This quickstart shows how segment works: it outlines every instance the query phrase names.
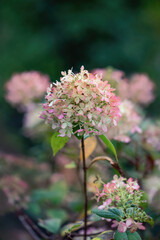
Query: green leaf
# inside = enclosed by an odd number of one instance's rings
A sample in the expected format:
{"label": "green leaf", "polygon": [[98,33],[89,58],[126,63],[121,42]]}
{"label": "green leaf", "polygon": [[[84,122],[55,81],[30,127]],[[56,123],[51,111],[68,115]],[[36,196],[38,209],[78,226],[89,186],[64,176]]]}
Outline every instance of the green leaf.
{"label": "green leaf", "polygon": [[153,227],[154,226],[154,222],[153,218],[149,216],[147,220],[145,221]]}
{"label": "green leaf", "polygon": [[112,212],[112,213],[117,215],[121,217],[124,217],[124,214],[120,209],[116,208],[112,208],[108,210],[111,212]]}
{"label": "green leaf", "polygon": [[58,151],[63,148],[68,141],[69,138],[67,137],[63,137],[57,136],[60,134],[57,132],[53,134],[51,138],[51,145],[53,152],[54,157]]}
{"label": "green leaf", "polygon": [[63,227],[61,232],[62,236],[65,236],[67,234],[77,230],[81,228],[84,224],[84,222],[83,221],[79,221],[79,222],[68,224]]}
{"label": "green leaf", "polygon": [[99,135],[100,138],[110,150],[114,155],[116,159],[117,163],[118,161],[117,154],[114,146],[110,140],[103,135]]}
{"label": "green leaf", "polygon": [[61,204],[61,203],[67,194],[68,190],[67,184],[63,181],[59,181],[61,182],[54,183],[50,188],[51,189],[39,189],[34,191],[31,196],[31,201],[37,203],[48,203],[48,202],[52,204],[57,205]]}
{"label": "green leaf", "polygon": [[139,234],[138,233],[138,232],[131,233],[130,231],[125,232],[127,233],[128,240],[142,240]]}
{"label": "green leaf", "polygon": [[39,225],[43,228],[52,233],[57,233],[60,228],[62,221],[61,223],[61,219],[57,218],[53,218],[55,219],[40,220]]}
{"label": "green leaf", "polygon": [[60,181],[55,183],[50,187],[50,191],[52,194],[52,203],[56,205],[60,205],[62,203],[66,196],[68,192],[68,187],[65,181]]}
{"label": "green leaf", "polygon": [[76,168],[76,166],[75,162],[72,161],[71,163],[65,165],[65,168],[69,169]]}
{"label": "green leaf", "polygon": [[66,211],[63,210],[59,208],[60,209],[57,208],[55,209],[48,209],[46,212],[48,218],[54,218],[62,220],[60,221],[62,222],[66,221],[67,217],[67,215]]}
{"label": "green leaf", "polygon": [[41,206],[36,202],[30,201],[27,205],[27,211],[32,215],[36,216],[36,218],[39,218],[41,215]]}
{"label": "green leaf", "polygon": [[128,240],[128,236],[127,236],[126,232],[122,233],[117,230],[114,236],[114,240]]}
{"label": "green leaf", "polygon": [[122,219],[120,218],[124,216],[123,212],[116,208],[114,208],[106,210],[101,210],[97,208],[96,208],[92,210],[93,213],[101,217],[108,219],[117,219],[115,220],[119,221]]}

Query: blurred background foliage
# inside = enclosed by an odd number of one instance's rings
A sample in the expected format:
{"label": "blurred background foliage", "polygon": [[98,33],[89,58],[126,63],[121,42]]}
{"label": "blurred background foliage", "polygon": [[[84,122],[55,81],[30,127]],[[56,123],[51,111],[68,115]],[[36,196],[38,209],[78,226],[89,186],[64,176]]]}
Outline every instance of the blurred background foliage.
{"label": "blurred background foliage", "polygon": [[[3,149],[18,152],[22,152],[26,151],[26,143],[30,144],[27,139],[22,139],[18,130],[21,125],[21,116],[4,101],[4,90],[3,85],[11,76],[15,72],[19,72],[31,70],[37,70],[49,74],[53,81],[59,78],[61,70],[66,70],[72,67],[77,71],[82,64],[88,69],[101,68],[109,65],[122,70],[129,74],[133,72],[146,72],[156,83],[157,87],[156,91],[157,99],[148,109],[148,114],[155,116],[160,114],[159,102],[160,100],[160,70],[159,66],[160,58],[160,30],[159,26],[160,20],[160,1],[156,0],[152,1],[148,0],[116,0],[112,1],[102,0],[83,0],[79,1],[69,0],[68,1],[62,0],[1,0],[0,5],[0,49],[1,53],[0,62],[0,79],[1,83],[0,94],[1,133],[4,139],[0,142]],[[7,143],[10,142],[10,147]]]}

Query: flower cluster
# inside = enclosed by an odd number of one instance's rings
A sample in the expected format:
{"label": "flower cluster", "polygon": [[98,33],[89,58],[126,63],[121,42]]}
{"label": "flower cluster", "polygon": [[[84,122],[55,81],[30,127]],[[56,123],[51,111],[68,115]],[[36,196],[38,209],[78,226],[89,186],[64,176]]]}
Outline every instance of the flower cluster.
{"label": "flower cluster", "polygon": [[49,78],[47,75],[43,75],[38,72],[34,71],[30,71],[32,72],[26,72],[14,74],[11,78],[7,83],[5,87],[7,92],[6,95],[6,100],[14,106],[15,106],[23,108],[29,103],[38,99],[41,99],[46,91],[46,90],[49,85]]}
{"label": "flower cluster", "polygon": [[60,82],[53,83],[48,90],[48,93],[46,97],[47,102],[43,106],[44,110],[41,115],[41,118],[46,119],[46,123],[52,124],[52,128],[59,131],[59,136],[63,137],[66,136],[70,137],[72,133],[81,136],[87,134],[93,135],[96,134],[101,134],[107,131],[107,127],[112,125],[116,125],[120,117],[120,113],[119,108],[120,101],[118,97],[117,98],[113,92],[115,90],[111,88],[107,81],[102,81],[102,76],[98,74],[90,74],[82,65],[80,73],[74,74],[70,69],[67,74],[66,72],[62,72],[63,77],[62,77]]}
{"label": "flower cluster", "polygon": [[[112,181],[107,183],[108,184],[103,184],[102,190],[101,191],[97,188],[96,196],[97,202],[100,202],[101,204],[98,208],[102,210],[116,208],[118,209],[123,213],[120,220],[121,221],[113,220],[112,227],[118,227],[118,231],[120,232],[124,232],[128,229],[132,232],[136,231],[138,229],[145,230],[145,228],[142,223],[145,222],[149,222],[150,217],[144,212],[140,206],[144,201],[143,199],[142,201],[143,191],[139,190],[140,186],[138,184],[136,180],[135,181],[131,178],[127,179],[122,177],[117,178],[119,177],[115,174]],[[106,220],[110,221],[112,220],[108,219]]]}
{"label": "flower cluster", "polygon": [[8,203],[13,206],[18,205],[24,206],[27,200],[24,195],[28,189],[28,187],[27,183],[22,180],[18,177],[17,176],[5,175],[5,176],[1,178],[0,183],[0,187],[4,192],[8,199]]}
{"label": "flower cluster", "polygon": [[107,133],[107,137],[110,139],[115,139],[115,140],[128,143],[131,140],[129,136],[129,132],[131,134],[137,133],[141,133],[142,131],[140,127],[139,126],[142,120],[142,118],[138,112],[135,105],[130,101],[129,100],[125,100],[123,101],[122,101],[119,107],[121,115],[121,118],[117,126],[113,127],[110,127]]}

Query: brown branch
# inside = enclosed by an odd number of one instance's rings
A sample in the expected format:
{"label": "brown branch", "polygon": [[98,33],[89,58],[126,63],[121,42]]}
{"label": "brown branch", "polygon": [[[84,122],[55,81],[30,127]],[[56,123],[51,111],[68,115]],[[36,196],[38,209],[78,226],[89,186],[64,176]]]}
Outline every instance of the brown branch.
{"label": "brown branch", "polygon": [[83,184],[80,173],[80,159],[78,158],[76,165],[76,169],[77,175],[79,182],[80,186],[83,187]]}
{"label": "brown branch", "polygon": [[86,240],[87,236],[87,214],[88,206],[87,191],[87,170],[86,165],[85,152],[84,137],[82,137],[81,142],[82,153],[83,161],[83,175],[84,179],[83,179],[84,195],[84,240]]}
{"label": "brown branch", "polygon": [[52,240],[55,235],[53,234],[50,236],[48,236],[41,231],[39,227],[35,224],[29,216],[24,213],[22,209],[21,209],[16,212],[16,215],[17,213],[19,219],[23,225],[32,237],[35,240],[39,240],[41,239],[37,236],[39,236],[44,239],[47,240]]}
{"label": "brown branch", "polygon": [[97,157],[93,159],[87,168],[87,171],[95,162],[99,161],[104,160],[110,161],[109,162],[113,168],[117,170],[121,176],[125,176],[125,175],[120,167],[118,163],[114,162],[110,157],[106,156],[99,156],[101,157]]}
{"label": "brown branch", "polygon": [[33,230],[31,226],[30,225],[26,223],[25,218],[24,216],[19,216],[19,219],[24,227],[28,232],[33,239],[36,240],[40,240],[40,239],[37,235]]}
{"label": "brown branch", "polygon": [[[71,233],[71,236],[81,237],[85,235],[84,234],[81,234]],[[86,235],[88,237],[89,236],[93,236],[98,235],[102,233],[102,231],[100,232],[89,234]]]}

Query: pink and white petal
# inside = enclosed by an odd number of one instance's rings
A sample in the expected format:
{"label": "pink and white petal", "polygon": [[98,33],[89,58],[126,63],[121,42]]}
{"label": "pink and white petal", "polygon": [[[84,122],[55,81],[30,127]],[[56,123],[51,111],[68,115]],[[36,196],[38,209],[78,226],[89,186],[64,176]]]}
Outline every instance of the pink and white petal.
{"label": "pink and white petal", "polygon": [[126,232],[127,228],[126,224],[124,222],[120,222],[118,227],[118,231],[121,232]]}
{"label": "pink and white petal", "polygon": [[127,228],[131,226],[133,222],[134,221],[130,218],[129,217],[126,221],[126,224]]}

